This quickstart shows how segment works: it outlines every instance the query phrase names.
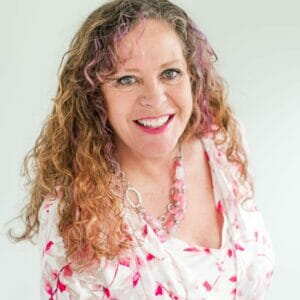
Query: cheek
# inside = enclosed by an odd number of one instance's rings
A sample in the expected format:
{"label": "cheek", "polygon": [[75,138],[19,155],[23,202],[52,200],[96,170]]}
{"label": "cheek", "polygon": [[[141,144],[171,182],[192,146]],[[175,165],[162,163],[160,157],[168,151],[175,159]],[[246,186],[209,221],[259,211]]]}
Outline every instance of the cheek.
{"label": "cheek", "polygon": [[113,129],[115,130],[118,126],[118,124],[121,120],[122,119],[120,114],[121,112],[119,109],[119,107],[116,101],[114,101],[115,99],[110,98],[106,98],[106,104],[108,117],[108,121]]}
{"label": "cheek", "polygon": [[111,101],[111,102],[107,104],[108,115],[108,119],[113,128],[120,128],[124,127],[125,123],[128,123],[128,120],[130,120],[130,108],[126,103],[125,99],[120,99],[123,101]]}
{"label": "cheek", "polygon": [[125,103],[123,102],[125,101],[120,101],[121,98],[116,93],[108,92],[105,95],[105,100],[108,113],[108,118],[111,120],[118,118],[121,112],[125,110],[121,108],[122,104],[122,102]]}
{"label": "cheek", "polygon": [[137,96],[132,93],[128,94],[120,93],[115,93],[113,98],[112,96],[107,103],[108,116],[111,121],[115,123],[117,122],[120,123],[124,124],[124,122],[128,122],[133,119],[134,119],[135,105],[135,101],[136,97]]}
{"label": "cheek", "polygon": [[122,111],[119,110],[118,107],[113,106],[115,105],[110,105],[108,109],[108,119],[112,126],[114,127],[118,126],[118,124],[122,122],[124,118],[124,110],[122,115]]}
{"label": "cheek", "polygon": [[193,99],[190,82],[187,80],[177,89],[175,90],[173,94],[176,98],[179,106],[180,106],[183,111],[184,109],[185,114],[190,114],[192,110],[193,104]]}

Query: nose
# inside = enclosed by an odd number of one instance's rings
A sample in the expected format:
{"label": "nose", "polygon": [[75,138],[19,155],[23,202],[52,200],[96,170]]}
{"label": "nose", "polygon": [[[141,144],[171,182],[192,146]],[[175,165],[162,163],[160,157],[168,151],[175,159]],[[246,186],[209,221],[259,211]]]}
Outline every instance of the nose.
{"label": "nose", "polygon": [[143,90],[140,99],[140,105],[155,108],[159,108],[167,99],[166,91],[165,88],[163,84],[157,80],[152,80],[152,81],[144,83]]}

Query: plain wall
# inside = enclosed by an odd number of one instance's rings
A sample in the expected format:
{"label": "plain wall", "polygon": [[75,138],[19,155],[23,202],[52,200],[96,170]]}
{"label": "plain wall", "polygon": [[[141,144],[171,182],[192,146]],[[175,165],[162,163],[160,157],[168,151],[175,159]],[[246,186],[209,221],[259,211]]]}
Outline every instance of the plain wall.
{"label": "plain wall", "polygon": [[[299,84],[300,80],[300,5],[298,1],[239,1],[235,0],[223,1],[212,0],[208,1],[176,0],[195,20],[206,34],[218,56],[217,68],[229,84],[229,100],[234,110],[243,124],[250,151],[250,159],[255,177],[257,203],[263,215],[274,245],[277,263],[267,299],[277,300],[286,299],[292,300],[300,298],[298,283],[300,270],[299,218],[300,204],[299,190],[300,144],[299,140],[300,118]],[[61,59],[77,29],[88,14],[102,2],[91,0],[54,0],[50,1],[22,0],[1,1],[0,24],[0,83],[1,87],[0,110],[0,134],[1,138],[0,173],[1,188],[0,193],[1,208],[0,213],[0,273],[1,299],[21,299],[26,300],[39,299],[39,254],[36,247],[29,243],[11,244],[5,236],[5,222],[17,214],[25,200],[25,194],[20,175],[21,164],[25,154],[32,146],[51,107],[51,99],[55,94],[57,83],[57,69]]]}

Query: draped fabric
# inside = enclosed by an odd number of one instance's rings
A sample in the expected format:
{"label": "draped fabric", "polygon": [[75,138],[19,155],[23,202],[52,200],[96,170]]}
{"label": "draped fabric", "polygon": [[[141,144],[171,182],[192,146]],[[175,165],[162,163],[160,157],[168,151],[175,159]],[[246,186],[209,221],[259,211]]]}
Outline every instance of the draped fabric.
{"label": "draped fabric", "polygon": [[235,175],[236,170],[232,164],[228,162],[224,153],[216,147],[212,139],[208,136],[201,139],[209,162],[213,183],[213,189],[216,208],[224,217],[221,248],[215,249],[187,243],[174,237],[161,242],[150,222],[127,206],[124,212],[124,217],[135,245],[125,256],[111,260],[102,259],[96,268],[77,273],[72,268],[72,264],[66,261],[64,243],[58,232],[57,226],[59,222],[57,208],[59,199],[48,199],[44,201],[39,214],[40,223],[39,242],[41,250],[41,299],[82,299],[86,300],[99,299],[118,299],[122,300],[137,299],[189,299],[206,300],[210,299],[223,300],[231,299],[250,300],[264,299],[273,273],[274,263],[273,249],[260,212],[256,207],[254,199],[250,199],[246,206],[240,203],[240,190]]}

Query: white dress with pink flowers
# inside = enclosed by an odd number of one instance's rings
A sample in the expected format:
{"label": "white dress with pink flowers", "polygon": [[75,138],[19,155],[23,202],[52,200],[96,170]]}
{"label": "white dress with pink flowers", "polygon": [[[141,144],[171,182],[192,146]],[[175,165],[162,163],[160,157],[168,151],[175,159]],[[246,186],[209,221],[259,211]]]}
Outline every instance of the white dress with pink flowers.
{"label": "white dress with pink flowers", "polygon": [[40,222],[39,242],[41,249],[41,299],[82,299],[86,300],[99,299],[118,299],[122,300],[139,299],[190,299],[204,300],[212,299],[216,300],[239,299],[264,299],[274,269],[274,256],[270,240],[260,213],[255,207],[253,199],[245,205],[241,205],[239,201],[239,191],[235,177],[235,169],[227,160],[223,152],[217,148],[210,137],[204,137],[202,141],[207,155],[213,181],[214,198],[218,212],[223,213],[224,221],[222,232],[222,244],[219,250],[190,244],[172,237],[162,242],[150,224],[144,218],[128,207],[124,213],[133,241],[137,243],[128,255],[111,261],[103,259],[99,264],[98,268],[80,273],[75,273],[72,269],[72,265],[66,261],[63,241],[57,230],[58,219],[57,210],[58,199],[45,200],[41,208],[39,216]]}

